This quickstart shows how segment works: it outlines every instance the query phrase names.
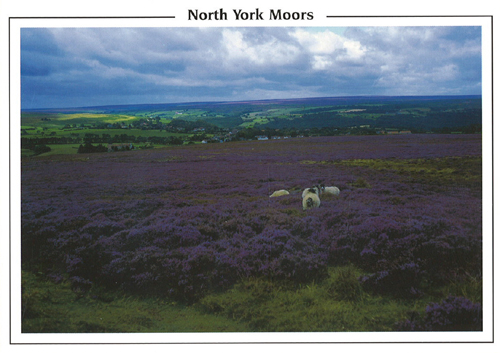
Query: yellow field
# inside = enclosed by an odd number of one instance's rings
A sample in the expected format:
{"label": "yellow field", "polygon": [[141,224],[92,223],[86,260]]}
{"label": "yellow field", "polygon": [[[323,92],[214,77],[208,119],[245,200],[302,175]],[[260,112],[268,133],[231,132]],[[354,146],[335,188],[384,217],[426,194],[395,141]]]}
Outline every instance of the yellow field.
{"label": "yellow field", "polygon": [[74,114],[61,114],[58,116],[58,120],[68,120],[84,118],[93,119],[102,119],[103,122],[108,123],[127,121],[136,119],[136,117],[128,115],[108,114],[103,114],[81,113],[76,113]]}

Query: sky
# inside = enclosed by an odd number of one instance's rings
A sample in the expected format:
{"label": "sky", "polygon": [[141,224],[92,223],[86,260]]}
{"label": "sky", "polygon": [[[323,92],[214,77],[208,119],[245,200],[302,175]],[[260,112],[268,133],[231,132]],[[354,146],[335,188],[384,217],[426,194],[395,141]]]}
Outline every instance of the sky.
{"label": "sky", "polygon": [[88,106],[275,99],[340,96],[381,95],[481,95],[481,27],[419,26],[415,27],[206,27],[140,28],[21,28],[21,109],[84,107]]}

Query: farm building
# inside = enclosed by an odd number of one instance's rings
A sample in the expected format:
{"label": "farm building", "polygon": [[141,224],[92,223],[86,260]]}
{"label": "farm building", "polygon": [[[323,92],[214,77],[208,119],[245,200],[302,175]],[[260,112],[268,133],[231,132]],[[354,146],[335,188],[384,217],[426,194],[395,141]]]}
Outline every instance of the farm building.
{"label": "farm building", "polygon": [[134,147],[132,143],[115,143],[111,144],[108,144],[108,152],[119,151],[131,150],[135,148]]}

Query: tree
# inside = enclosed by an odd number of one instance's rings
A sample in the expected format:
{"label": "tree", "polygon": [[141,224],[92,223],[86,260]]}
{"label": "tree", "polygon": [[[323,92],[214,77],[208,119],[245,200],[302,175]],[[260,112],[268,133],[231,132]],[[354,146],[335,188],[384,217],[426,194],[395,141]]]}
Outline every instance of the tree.
{"label": "tree", "polygon": [[100,144],[97,146],[93,146],[90,142],[86,142],[85,145],[80,145],[77,151],[77,153],[92,153],[107,152],[107,148],[101,144]]}
{"label": "tree", "polygon": [[50,150],[52,149],[48,146],[44,145],[36,145],[33,149],[35,155],[38,155],[44,153],[52,151]]}

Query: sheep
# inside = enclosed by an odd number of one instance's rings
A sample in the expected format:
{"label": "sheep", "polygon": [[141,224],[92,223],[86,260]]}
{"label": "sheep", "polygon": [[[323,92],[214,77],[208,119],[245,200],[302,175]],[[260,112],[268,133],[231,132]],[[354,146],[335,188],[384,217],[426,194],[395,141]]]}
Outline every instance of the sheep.
{"label": "sheep", "polygon": [[272,195],[268,196],[271,197],[277,197],[287,195],[289,195],[289,192],[287,190],[281,189],[283,190],[274,191]]}
{"label": "sheep", "polygon": [[338,196],[340,192],[339,188],[334,186],[325,187],[324,185],[321,185],[321,193],[327,195],[331,195]]}
{"label": "sheep", "polygon": [[306,210],[312,208],[317,208],[320,206],[319,189],[320,188],[314,187],[313,188],[309,188],[304,190],[303,194],[304,196],[302,200],[303,210]]}
{"label": "sheep", "polygon": [[322,194],[321,193],[321,187],[317,185],[314,186],[310,188],[307,188],[303,191],[302,196],[303,199],[312,189],[318,195]]}

